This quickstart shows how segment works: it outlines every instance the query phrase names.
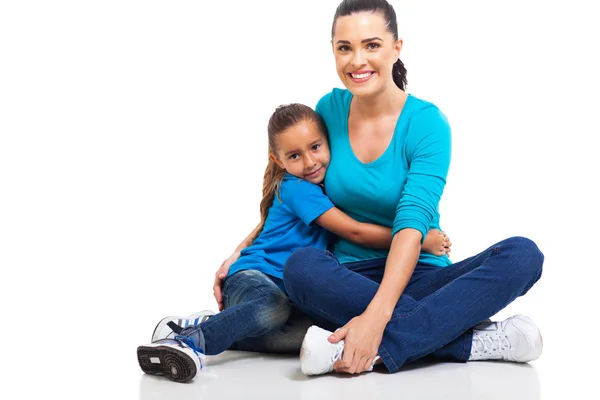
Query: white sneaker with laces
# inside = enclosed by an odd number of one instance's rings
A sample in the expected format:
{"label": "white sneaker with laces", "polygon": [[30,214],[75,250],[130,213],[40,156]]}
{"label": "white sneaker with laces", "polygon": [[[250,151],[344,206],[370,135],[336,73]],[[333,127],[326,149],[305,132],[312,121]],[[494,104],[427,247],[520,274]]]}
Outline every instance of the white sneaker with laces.
{"label": "white sneaker with laces", "polygon": [[174,331],[169,325],[170,321],[179,327],[184,328],[197,325],[205,321],[216,313],[210,310],[204,310],[186,317],[182,316],[168,316],[159,321],[153,332],[151,342],[154,342],[161,339],[172,339],[179,333]]}
{"label": "white sneaker with laces", "polygon": [[[300,354],[301,370],[305,375],[319,375],[329,373],[333,371],[334,364],[343,358],[344,342],[343,340],[335,344],[329,342],[328,337],[333,333],[313,325],[308,330],[303,341]],[[372,371],[374,363],[380,358],[376,356],[373,363],[368,371]]]}
{"label": "white sneaker with laces", "polygon": [[538,328],[531,319],[523,315],[516,315],[499,322],[487,322],[480,324],[473,328],[473,338],[471,352],[468,361],[491,360],[501,360],[515,362],[527,362],[535,360],[540,357],[543,347],[543,342],[541,334]]}
{"label": "white sneaker with laces", "polygon": [[343,340],[335,344],[329,343],[328,337],[333,333],[313,325],[308,329],[303,341],[300,354],[301,370],[305,375],[318,375],[328,373],[333,371],[333,367],[335,363],[342,358],[343,354],[344,344]]}

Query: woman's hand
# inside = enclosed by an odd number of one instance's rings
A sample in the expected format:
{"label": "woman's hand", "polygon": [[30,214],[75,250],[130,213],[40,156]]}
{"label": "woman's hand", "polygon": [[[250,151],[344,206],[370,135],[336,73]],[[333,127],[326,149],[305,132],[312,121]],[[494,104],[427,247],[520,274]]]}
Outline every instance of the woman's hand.
{"label": "woman's hand", "polygon": [[381,343],[384,331],[388,321],[380,318],[363,313],[363,314],[352,319],[346,325],[339,329],[331,335],[328,340],[332,343],[337,343],[344,338],[344,347],[343,358],[334,364],[334,370],[338,372],[343,372],[353,374],[371,370],[374,358],[378,355],[379,347]]}
{"label": "woman's hand", "polygon": [[449,257],[451,250],[452,243],[446,233],[441,231],[437,229],[431,229],[427,234],[424,242],[422,246],[422,251],[439,256],[441,256],[445,254]]}
{"label": "woman's hand", "polygon": [[222,311],[223,309],[222,288],[223,280],[227,275],[230,267],[240,256],[240,252],[236,250],[231,256],[224,260],[220,267],[215,274],[215,279],[213,289],[214,296],[217,302],[219,311]]}

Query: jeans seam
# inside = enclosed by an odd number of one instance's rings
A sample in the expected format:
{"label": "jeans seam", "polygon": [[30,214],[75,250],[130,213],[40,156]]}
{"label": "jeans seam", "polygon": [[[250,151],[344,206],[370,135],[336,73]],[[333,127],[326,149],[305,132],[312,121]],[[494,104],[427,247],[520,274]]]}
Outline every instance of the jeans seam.
{"label": "jeans seam", "polygon": [[463,341],[463,351],[460,357],[461,360],[465,360],[467,351],[467,339],[466,337]]}
{"label": "jeans seam", "polygon": [[389,351],[386,349],[384,345],[380,344],[380,350],[382,350],[385,354],[385,359],[387,359],[393,365],[394,371],[397,371],[399,368],[393,359],[390,355]]}
{"label": "jeans seam", "polygon": [[[407,313],[398,315],[392,317],[392,320],[397,319],[401,319],[409,317],[413,315],[423,307],[427,304],[440,293],[447,289],[451,285],[456,282],[456,279],[453,279],[444,286],[436,291],[430,295],[426,297],[426,301],[421,300],[419,305],[413,310]],[[485,263],[491,258],[491,254],[483,260],[476,269],[481,267],[485,265]]]}
{"label": "jeans seam", "polygon": [[[430,282],[426,285],[409,290],[409,293],[413,293],[418,292],[431,286],[433,286],[445,280],[446,279],[438,279],[438,280],[431,282]],[[495,254],[489,254],[481,263],[482,266],[492,255],[498,255],[499,251],[498,246],[491,250],[493,251],[491,252]],[[467,263],[465,265],[455,271],[457,273],[461,271],[467,267]],[[449,282],[449,283],[453,281],[454,279]]]}
{"label": "jeans seam", "polygon": [[258,291],[262,294],[264,295],[268,293],[263,290],[263,289],[254,285],[249,282],[245,284],[240,284],[236,282],[230,282],[228,286],[240,286],[245,287],[247,286],[257,290]]}
{"label": "jeans seam", "polygon": [[313,303],[309,301],[303,301],[301,305],[308,306],[308,307],[310,311],[308,312],[312,312],[312,310],[316,310],[321,314],[326,316],[324,317],[330,321],[328,322],[333,322],[335,321],[335,317],[321,309],[322,308],[318,307]]}
{"label": "jeans seam", "polygon": [[390,319],[392,320],[399,319],[403,319],[411,316],[414,314],[427,304],[435,297],[441,292],[445,290],[451,282],[449,284],[441,288],[437,291],[428,296],[426,301],[421,300],[416,308],[407,313],[399,314],[400,315],[395,315]]}

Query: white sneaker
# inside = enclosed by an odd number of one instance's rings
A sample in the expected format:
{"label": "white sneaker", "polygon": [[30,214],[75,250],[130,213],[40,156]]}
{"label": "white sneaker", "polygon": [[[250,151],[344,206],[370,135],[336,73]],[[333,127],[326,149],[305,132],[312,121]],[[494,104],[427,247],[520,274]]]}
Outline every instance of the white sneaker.
{"label": "white sneaker", "polygon": [[161,339],[157,341],[137,348],[137,356],[139,364],[144,373],[155,375],[163,375],[176,382],[186,382],[195,378],[199,373],[203,366],[205,356],[200,350],[196,349],[193,343],[188,337],[176,336],[175,339]]}
{"label": "white sneaker", "polygon": [[[332,333],[317,326],[311,326],[308,330],[303,341],[300,354],[301,370],[305,375],[318,375],[328,373],[333,371],[334,364],[343,358],[344,342],[343,340],[335,344],[329,343],[328,338]],[[375,362],[379,360],[379,356],[376,356],[368,371],[372,371]]]}
{"label": "white sneaker", "polygon": [[501,360],[515,362],[527,362],[535,360],[540,357],[543,347],[543,343],[540,331],[530,318],[523,315],[517,315],[500,322],[488,322],[480,324],[473,328],[473,341],[469,361],[486,360]]}
{"label": "white sneaker", "polygon": [[154,342],[161,339],[173,339],[180,332],[175,332],[172,327],[174,323],[178,327],[183,328],[197,325],[205,321],[216,313],[210,310],[204,310],[186,317],[180,316],[169,316],[164,318],[158,323],[153,332],[151,342]]}
{"label": "white sneaker", "polygon": [[329,343],[328,337],[333,333],[313,325],[308,329],[303,341],[300,354],[301,370],[305,375],[318,375],[328,373],[333,371],[333,366],[338,360],[342,359],[344,346],[343,340],[335,344]]}

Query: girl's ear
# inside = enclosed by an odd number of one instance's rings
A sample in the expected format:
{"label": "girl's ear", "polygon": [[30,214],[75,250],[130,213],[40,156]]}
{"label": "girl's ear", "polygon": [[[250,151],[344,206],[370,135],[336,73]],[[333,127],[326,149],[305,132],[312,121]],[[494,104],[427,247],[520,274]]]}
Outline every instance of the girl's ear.
{"label": "girl's ear", "polygon": [[277,157],[272,153],[271,154],[270,152],[269,157],[274,163],[280,167],[280,168],[285,169],[283,165]]}

